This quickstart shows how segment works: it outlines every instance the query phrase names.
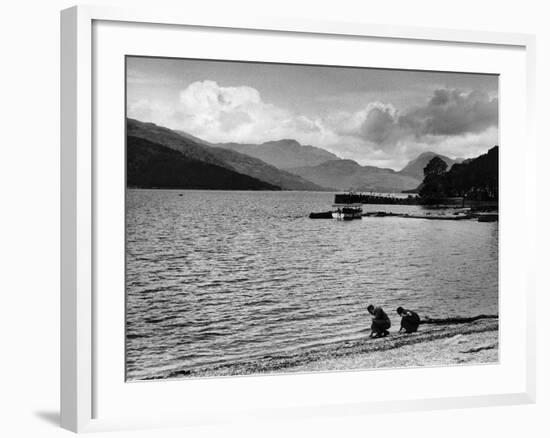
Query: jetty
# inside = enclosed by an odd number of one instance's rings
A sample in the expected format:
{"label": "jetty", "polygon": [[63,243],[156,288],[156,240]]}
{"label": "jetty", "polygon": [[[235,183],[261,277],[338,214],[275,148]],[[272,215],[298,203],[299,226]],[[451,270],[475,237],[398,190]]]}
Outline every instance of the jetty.
{"label": "jetty", "polygon": [[[427,214],[423,215],[402,213],[398,213],[379,211],[369,212],[363,213],[363,217],[381,218],[382,217],[392,217],[410,219],[437,220],[442,221],[476,220],[479,222],[497,222],[499,217],[498,213],[475,213],[471,212],[457,213],[453,215],[435,215]],[[321,212],[317,213],[313,212],[309,214],[309,219],[333,219],[333,211],[328,211],[326,212]]]}
{"label": "jetty", "polygon": [[432,215],[428,214],[424,215],[417,215],[402,213],[397,213],[379,211],[375,212],[367,212],[362,216],[371,217],[394,217],[414,219],[437,220],[457,221],[462,220],[477,220],[480,222],[493,222],[498,221],[498,214],[472,213],[470,212],[460,213],[452,215]]}
{"label": "jetty", "polygon": [[332,211],[327,211],[325,212],[313,212],[309,214],[309,218],[312,219],[331,219],[333,218],[333,214]]}
{"label": "jetty", "polygon": [[420,205],[420,197],[415,195],[410,195],[406,197],[402,197],[387,195],[382,195],[358,193],[341,193],[339,194],[335,194],[334,200],[334,204],[350,204],[354,203],[367,204],[412,205]]}
{"label": "jetty", "polygon": [[[374,211],[363,213],[358,210],[357,217],[395,217],[413,219],[438,220],[456,221],[463,220],[476,220],[480,222],[493,222],[498,221],[498,201],[489,201],[469,200],[466,202],[464,198],[447,198],[440,200],[442,203],[429,203],[424,199],[417,196],[409,196],[405,198],[400,198],[396,196],[385,196],[350,192],[352,193],[335,194],[333,207],[368,204],[391,205],[420,205],[428,211],[424,214],[395,213],[384,211]],[[337,217],[337,211],[325,211],[323,212],[313,212],[309,214],[309,219],[331,219]],[[455,209],[454,214],[431,214],[430,209]]]}
{"label": "jetty", "polygon": [[494,209],[498,208],[498,200],[482,200],[463,197],[447,197],[439,199],[429,199],[414,195],[403,196],[387,195],[368,193],[341,193],[335,195],[334,204],[356,203],[367,204],[392,205],[418,205],[427,206],[435,208],[465,208],[469,207],[476,208],[483,208]]}

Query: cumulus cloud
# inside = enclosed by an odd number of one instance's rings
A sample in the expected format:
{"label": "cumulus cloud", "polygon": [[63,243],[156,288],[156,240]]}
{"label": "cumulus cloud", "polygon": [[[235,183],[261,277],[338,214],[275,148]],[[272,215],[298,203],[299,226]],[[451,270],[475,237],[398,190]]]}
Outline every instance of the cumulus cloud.
{"label": "cumulus cloud", "polygon": [[192,83],[180,93],[180,104],[178,108],[179,112],[188,119],[192,120],[199,125],[218,125],[221,117],[225,117],[227,122],[232,121],[236,127],[244,123],[250,123],[253,114],[257,113],[260,109],[267,109],[261,100],[259,92],[254,88],[245,86],[235,87],[225,87],[219,86],[216,82],[207,80]]}
{"label": "cumulus cloud", "polygon": [[180,129],[188,130],[197,135],[205,135],[209,141],[233,141],[252,135],[252,131],[258,126],[263,124],[266,118],[275,119],[285,117],[283,113],[271,105],[264,103],[261,98],[259,91],[249,86],[225,87],[219,85],[214,81],[207,80],[193,83],[180,92],[179,100],[174,117],[180,125]]}
{"label": "cumulus cloud", "polygon": [[[498,125],[498,99],[480,91],[462,92],[458,90],[439,89],[434,91],[433,95],[425,105],[409,108],[400,113],[390,106],[378,104],[369,106],[366,111],[362,111],[358,113],[363,119],[360,126],[356,126],[354,134],[382,149],[393,148],[400,142],[413,137],[417,140],[422,140],[427,143],[433,143],[435,139],[429,137],[463,136],[471,134],[478,134]],[[354,115],[352,120],[358,116]]]}
{"label": "cumulus cloud", "polygon": [[497,97],[491,98],[487,93],[474,90],[468,93],[457,90],[449,90],[441,89],[436,91],[426,106],[413,109],[404,116],[403,122],[420,128],[419,135],[441,135],[446,136],[479,133],[492,126],[498,126],[498,101]]}
{"label": "cumulus cloud", "polygon": [[477,155],[498,141],[498,98],[476,90],[463,91],[455,89],[436,89],[424,104],[398,110],[393,105],[378,101],[369,103],[363,108],[354,112],[336,112],[328,116],[324,121],[339,137],[340,142],[346,142],[346,147],[341,149],[346,151],[350,157],[364,155],[370,162],[397,168],[422,152],[431,150],[455,157],[468,157]]}
{"label": "cumulus cloud", "polygon": [[400,128],[398,122],[398,111],[391,105],[376,102],[367,106],[365,117],[360,126],[359,131],[360,135],[367,140],[375,144],[384,144],[395,141],[397,132]]}
{"label": "cumulus cloud", "polygon": [[142,120],[151,121],[175,129],[181,129],[211,142],[239,142],[259,143],[269,140],[284,138],[295,138],[300,142],[324,145],[337,142],[337,135],[327,128],[320,119],[314,119],[302,114],[296,114],[291,111],[266,102],[262,98],[258,90],[248,86],[225,87],[211,80],[193,82],[180,92],[178,100],[170,110],[154,102],[140,100],[128,106],[128,116]]}

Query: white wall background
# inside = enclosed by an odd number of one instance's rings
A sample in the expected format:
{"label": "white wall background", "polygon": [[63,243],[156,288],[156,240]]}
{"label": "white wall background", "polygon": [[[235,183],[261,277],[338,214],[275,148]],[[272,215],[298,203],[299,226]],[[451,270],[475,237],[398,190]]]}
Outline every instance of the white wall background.
{"label": "white wall background", "polygon": [[[67,436],[71,433],[58,429],[59,377],[59,93],[59,10],[73,5],[72,0],[4,2],[0,10],[1,53],[0,84],[0,347],[0,437],[35,437]],[[550,155],[546,133],[548,116],[546,100],[550,98],[548,81],[550,77],[550,37],[549,14],[543,1],[506,2],[495,0],[463,0],[451,2],[438,0],[392,0],[388,1],[344,0],[323,3],[311,0],[278,0],[270,2],[248,0],[154,1],[113,1],[95,1],[99,4],[192,8],[228,17],[242,15],[268,15],[437,27],[535,33],[537,37],[537,106],[539,203],[538,292],[538,401],[536,405],[357,417],[316,419],[273,425],[267,429],[254,424],[242,424],[194,429],[110,433],[111,437],[134,436],[262,437],[297,436],[346,437],[359,436],[457,437],[470,436],[548,436],[548,415],[550,411],[549,350],[550,331],[543,318],[550,303],[548,282],[544,274],[550,265],[546,250],[550,241],[543,220],[549,210],[543,198],[550,190],[546,176]]]}

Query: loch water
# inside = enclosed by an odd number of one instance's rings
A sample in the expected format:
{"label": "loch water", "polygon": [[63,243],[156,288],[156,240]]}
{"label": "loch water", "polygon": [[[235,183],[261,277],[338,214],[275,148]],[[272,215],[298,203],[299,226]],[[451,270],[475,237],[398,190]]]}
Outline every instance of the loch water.
{"label": "loch water", "polygon": [[[370,323],[367,304],[382,306],[392,318],[392,331],[398,330],[400,321],[394,309],[400,306],[416,310],[423,317],[469,316],[498,313],[498,222],[481,223],[474,220],[446,221],[383,217],[366,217],[355,221],[314,220],[307,218],[310,212],[331,210],[334,193],[312,192],[129,190],[126,197],[126,369],[128,380],[224,374],[249,374],[258,371],[277,371],[320,352],[326,356],[337,353],[342,345],[368,336]],[[365,205],[364,210],[415,214],[426,213],[421,206],[384,205]],[[444,213],[432,210],[430,214]]]}

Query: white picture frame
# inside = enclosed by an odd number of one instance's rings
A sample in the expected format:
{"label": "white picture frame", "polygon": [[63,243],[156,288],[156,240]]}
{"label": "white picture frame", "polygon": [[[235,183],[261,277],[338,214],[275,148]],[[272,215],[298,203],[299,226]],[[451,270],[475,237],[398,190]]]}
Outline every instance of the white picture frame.
{"label": "white picture frame", "polygon": [[[94,62],[103,46],[94,26],[100,23],[128,23],[135,27],[154,25],[153,32],[180,27],[199,30],[203,33],[233,29],[251,39],[265,33],[275,36],[332,36],[385,41],[389,44],[452,44],[466,49],[484,46],[487,50],[521,52],[520,73],[517,77],[526,81],[524,90],[517,90],[524,118],[517,133],[505,134],[523,141],[522,155],[531,156],[535,147],[532,124],[534,119],[534,61],[535,41],[532,35],[377,25],[361,23],[315,22],[304,19],[244,18],[227,22],[223,17],[194,15],[191,11],[133,10],[106,7],[78,6],[61,12],[61,344],[61,427],[77,432],[195,424],[226,421],[236,416],[262,418],[292,418],[321,415],[365,414],[371,412],[395,412],[414,409],[432,409],[530,403],[535,401],[535,340],[534,277],[528,264],[518,265],[514,284],[521,287],[521,303],[518,310],[521,332],[516,344],[522,347],[518,354],[521,363],[517,370],[515,389],[505,388],[484,393],[468,393],[431,396],[409,394],[404,398],[364,399],[341,392],[333,402],[321,399],[316,403],[303,399],[300,405],[289,404],[281,397],[255,410],[243,402],[239,410],[200,406],[192,413],[184,412],[176,406],[171,412],[163,412],[161,407],[150,415],[131,415],[131,411],[98,415],[102,408],[97,394],[107,365],[98,353],[103,338],[95,326],[102,315],[96,297],[98,284],[107,282],[98,276],[98,206],[105,191],[97,190],[96,182],[101,163],[94,151],[94,140],[99,134],[94,127],[98,109],[95,86],[99,72]],[[510,222],[507,231],[519,251],[531,249],[535,241],[535,215],[527,211]],[[239,391],[268,377],[247,377],[228,379],[212,379],[194,384],[215,392],[221,389]],[[512,196],[534,197],[536,176],[524,169],[519,172],[520,183]],[[163,385],[163,391],[174,384],[174,391],[178,391],[177,382],[153,383],[133,385],[132,398],[145,390],[146,385]],[[294,386],[304,380],[316,385],[327,376],[286,376]],[[354,379],[359,379],[363,372],[353,372],[332,383],[353,385]],[[516,221],[529,221],[520,239],[512,239],[519,231]],[[510,104],[506,90],[501,100],[503,108]],[[401,377],[406,378],[408,371],[400,370]],[[479,372],[470,368],[462,374]]]}

